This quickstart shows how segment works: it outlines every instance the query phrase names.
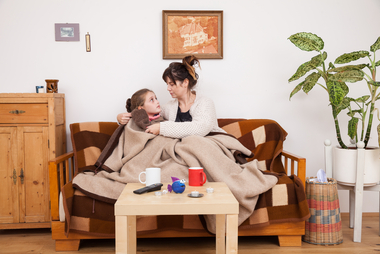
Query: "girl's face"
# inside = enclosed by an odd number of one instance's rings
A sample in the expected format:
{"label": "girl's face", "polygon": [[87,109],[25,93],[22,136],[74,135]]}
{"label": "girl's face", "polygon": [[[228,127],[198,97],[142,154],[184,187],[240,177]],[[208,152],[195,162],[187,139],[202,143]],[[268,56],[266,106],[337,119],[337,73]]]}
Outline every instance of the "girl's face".
{"label": "girl's face", "polygon": [[147,113],[149,116],[153,116],[160,113],[161,111],[160,105],[158,99],[157,101],[156,95],[152,92],[148,92],[145,97],[145,101],[143,106],[141,106]]}
{"label": "girl's face", "polygon": [[167,89],[170,94],[173,97],[171,98],[176,98],[178,99],[186,97],[188,92],[187,85],[188,85],[188,81],[186,78],[183,82],[177,81],[174,83],[171,79],[167,78],[166,81],[167,85]]}

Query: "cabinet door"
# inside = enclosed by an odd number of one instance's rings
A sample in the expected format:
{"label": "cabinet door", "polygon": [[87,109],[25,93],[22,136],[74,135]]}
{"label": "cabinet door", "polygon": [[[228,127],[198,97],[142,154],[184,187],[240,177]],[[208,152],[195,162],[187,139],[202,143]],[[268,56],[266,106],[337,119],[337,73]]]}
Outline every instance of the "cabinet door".
{"label": "cabinet door", "polygon": [[0,205],[0,223],[18,223],[19,221],[18,185],[17,176],[17,142],[16,133],[17,135],[16,127],[0,127]]}
{"label": "cabinet door", "polygon": [[20,198],[20,222],[46,222],[50,220],[49,211],[49,201],[48,166],[48,127],[17,127],[18,146],[22,149],[18,149],[19,174],[24,177],[18,177]]}

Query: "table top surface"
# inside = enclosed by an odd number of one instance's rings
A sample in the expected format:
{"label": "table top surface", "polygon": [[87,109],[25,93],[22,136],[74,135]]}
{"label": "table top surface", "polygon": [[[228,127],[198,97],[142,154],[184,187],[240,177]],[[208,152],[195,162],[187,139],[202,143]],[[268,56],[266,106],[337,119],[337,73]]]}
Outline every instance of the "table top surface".
{"label": "table top surface", "polygon": [[[239,214],[239,206],[238,202],[233,195],[226,184],[222,182],[208,182],[202,186],[189,186],[186,182],[186,189],[181,195],[173,192],[156,196],[154,192],[150,192],[139,195],[132,192],[135,190],[143,187],[146,185],[139,183],[128,183],[115,204],[115,216],[126,215],[147,215],[194,214]],[[193,191],[197,191],[201,193],[205,196],[198,198],[192,198],[187,196]],[[214,193],[207,193],[205,188],[214,188]],[[162,186],[161,191],[167,189],[167,183]]]}

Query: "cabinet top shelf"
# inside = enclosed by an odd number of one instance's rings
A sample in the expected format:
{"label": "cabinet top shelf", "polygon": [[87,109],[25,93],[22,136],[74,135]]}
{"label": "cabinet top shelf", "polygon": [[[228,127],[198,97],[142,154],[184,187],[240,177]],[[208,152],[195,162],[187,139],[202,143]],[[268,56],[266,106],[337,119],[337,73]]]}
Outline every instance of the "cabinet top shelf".
{"label": "cabinet top shelf", "polygon": [[54,98],[65,97],[65,94],[61,93],[0,93],[0,98]]}

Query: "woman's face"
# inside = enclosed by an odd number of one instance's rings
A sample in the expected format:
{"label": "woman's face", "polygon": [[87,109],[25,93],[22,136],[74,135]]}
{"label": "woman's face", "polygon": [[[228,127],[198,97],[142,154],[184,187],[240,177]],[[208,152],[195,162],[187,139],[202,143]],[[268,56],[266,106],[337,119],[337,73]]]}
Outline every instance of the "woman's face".
{"label": "woman's face", "polygon": [[144,105],[140,107],[142,108],[146,111],[149,116],[153,116],[161,112],[161,109],[159,101],[157,99],[156,95],[152,92],[148,92],[146,95]]}
{"label": "woman's face", "polygon": [[172,97],[173,98],[178,98],[176,99],[184,98],[187,94],[188,93],[187,88],[187,84],[188,82],[186,78],[182,83],[181,81],[177,81],[174,83],[171,79],[167,78],[166,81],[167,85],[167,89],[170,94]]}

